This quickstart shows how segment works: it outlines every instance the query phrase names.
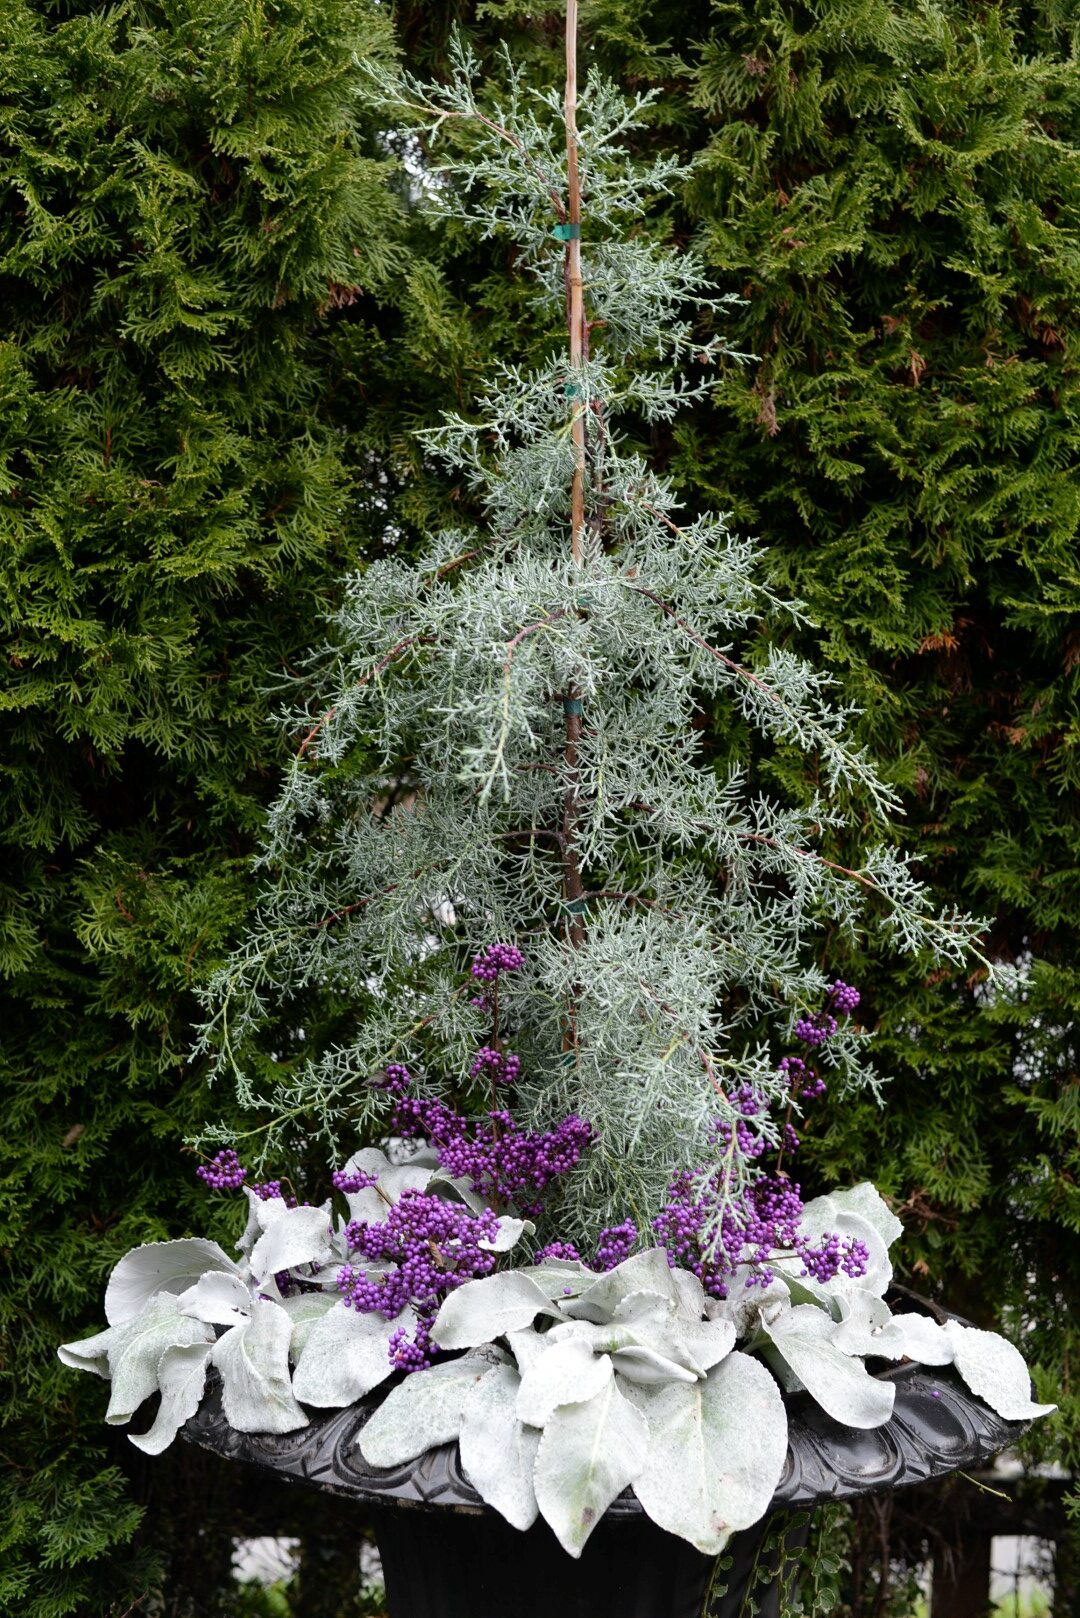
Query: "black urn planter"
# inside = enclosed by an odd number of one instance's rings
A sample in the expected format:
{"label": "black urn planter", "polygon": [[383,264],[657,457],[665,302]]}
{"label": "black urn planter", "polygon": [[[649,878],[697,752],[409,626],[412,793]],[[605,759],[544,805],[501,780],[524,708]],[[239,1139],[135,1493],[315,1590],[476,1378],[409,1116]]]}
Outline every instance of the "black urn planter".
{"label": "black urn planter", "polygon": [[[613,1503],[577,1561],[567,1556],[542,1520],[524,1533],[511,1527],[481,1500],[462,1473],[456,1445],[444,1445],[399,1468],[375,1469],[364,1462],[356,1438],[380,1400],[380,1394],[342,1410],[314,1414],[308,1428],[283,1436],[237,1433],[225,1419],[216,1385],[183,1430],[186,1439],[225,1457],[271,1470],[277,1477],[357,1499],[373,1527],[383,1563],[390,1618],[568,1618],[738,1618],[753,1578],[759,1618],[779,1615],[780,1581],[776,1569],[768,1587],[759,1582],[758,1557],[775,1512],[797,1512],[805,1525],[815,1505],[915,1485],[985,1462],[1024,1433],[1027,1423],[1006,1421],[970,1393],[954,1371],[907,1364],[878,1372],[896,1384],[895,1411],[886,1426],[868,1431],[842,1427],[804,1395],[788,1398],[789,1448],[769,1518],[734,1537],[726,1551],[732,1562],[718,1577],[714,1561],[652,1523],[629,1490]],[[894,1308],[917,1308],[942,1320],[948,1315],[898,1287],[890,1298]],[[790,1535],[784,1544],[787,1555],[800,1548]]]}

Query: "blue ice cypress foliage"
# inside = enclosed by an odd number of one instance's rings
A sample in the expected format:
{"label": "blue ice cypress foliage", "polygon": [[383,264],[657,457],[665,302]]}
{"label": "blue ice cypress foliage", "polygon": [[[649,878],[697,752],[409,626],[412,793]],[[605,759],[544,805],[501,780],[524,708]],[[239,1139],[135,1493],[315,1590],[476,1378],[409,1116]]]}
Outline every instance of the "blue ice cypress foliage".
{"label": "blue ice cypress foliage", "polygon": [[[597,73],[561,94],[534,90],[507,56],[498,93],[485,93],[469,48],[458,41],[444,87],[374,71],[374,92],[389,118],[418,123],[430,136],[417,183],[434,212],[510,246],[533,282],[537,324],[551,337],[537,362],[495,364],[474,408],[422,434],[425,453],[469,492],[479,523],[430,533],[420,557],[383,559],[352,578],[326,644],[307,669],[302,707],[285,718],[296,745],[261,853],[266,880],[258,927],[213,983],[205,1042],[263,1118],[247,1134],[246,1151],[277,1148],[293,1126],[340,1152],[342,1136],[383,1127],[387,1099],[377,1080],[388,1061],[404,1063],[435,1088],[466,1092],[481,1016],[462,984],[469,952],[487,938],[520,943],[527,963],[506,985],[500,1013],[524,1062],[516,1109],[530,1123],[581,1113],[597,1137],[560,1210],[560,1231],[585,1243],[627,1215],[646,1225],[676,1170],[709,1157],[717,1118],[735,1128],[740,1084],[778,1103],[789,1089],[760,1027],[785,1031],[822,1003],[827,981],[808,949],[823,922],[851,935],[869,918],[899,950],[961,961],[978,932],[970,917],[939,913],[880,827],[894,804],[822,671],[755,633],[762,616],[801,618],[766,582],[755,547],[714,515],[691,516],[639,447],[640,432],[703,396],[723,343],[724,308],[693,254],[654,244],[638,222],[682,177],[675,159],[635,162],[625,145],[649,116],[650,95],[628,98]],[[801,749],[818,767],[822,790],[796,807],[765,795],[739,767],[718,764],[700,743],[701,708],[723,704],[768,744]],[[356,998],[357,1017],[334,1045],[309,1050],[304,1038],[252,1060],[267,1015],[316,984]],[[824,858],[820,841],[855,799],[872,827],[856,869]],[[828,1047],[837,1090],[871,1083],[859,1032],[846,1025]],[[750,1168],[735,1155],[728,1186],[736,1194]]]}

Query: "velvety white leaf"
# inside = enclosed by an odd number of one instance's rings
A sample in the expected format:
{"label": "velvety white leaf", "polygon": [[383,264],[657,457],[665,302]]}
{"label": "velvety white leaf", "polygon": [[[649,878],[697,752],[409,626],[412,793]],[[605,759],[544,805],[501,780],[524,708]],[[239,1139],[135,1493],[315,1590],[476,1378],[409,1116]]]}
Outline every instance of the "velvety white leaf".
{"label": "velvety white leaf", "polygon": [[201,1323],[180,1315],[175,1295],[160,1294],[148,1300],[139,1316],[82,1340],[59,1346],[57,1352],[61,1362],[73,1368],[88,1371],[110,1381],[119,1372],[119,1386],[112,1389],[107,1419],[116,1424],[126,1421],[144,1399],[157,1390],[157,1368],[163,1353],[171,1346],[213,1341],[213,1332]]}
{"label": "velvety white leaf", "polygon": [[261,1200],[248,1184],[242,1188],[246,1197],[248,1210],[246,1226],[235,1246],[244,1258],[248,1257],[263,1228],[259,1214]]}
{"label": "velvety white leaf", "polygon": [[250,1255],[250,1267],[257,1280],[307,1264],[329,1264],[335,1257],[332,1239],[330,1206],[325,1204],[320,1207],[284,1208],[255,1244]]}
{"label": "velvety white leaf", "polygon": [[427,1190],[463,1203],[475,1214],[479,1214],[490,1206],[489,1201],[481,1194],[473,1190],[471,1182],[467,1177],[455,1177],[438,1170],[432,1174]]}
{"label": "velvety white leaf", "polygon": [[469,1392],[491,1368],[491,1361],[483,1355],[465,1355],[460,1359],[435,1365],[410,1375],[390,1392],[362,1429],[358,1441],[362,1455],[372,1466],[391,1467],[417,1457],[429,1449],[456,1439],[460,1431],[464,1403]]}
{"label": "velvety white leaf", "polygon": [[887,1302],[873,1292],[855,1287],[842,1295],[835,1300],[840,1321],[860,1324],[871,1330],[876,1330],[888,1324],[894,1318]]}
{"label": "velvety white leaf", "polygon": [[652,1291],[671,1298],[676,1305],[680,1303],[682,1295],[664,1249],[654,1248],[633,1256],[601,1276],[580,1296],[565,1306],[565,1312],[573,1317],[601,1323],[610,1320],[620,1302],[631,1293],[639,1291]]}
{"label": "velvety white leaf", "polygon": [[221,1374],[223,1409],[230,1424],[236,1431],[288,1433],[308,1425],[308,1419],[291,1392],[288,1356],[292,1325],[287,1312],[276,1302],[259,1299],[254,1302],[250,1319],[230,1328],[213,1346],[212,1361]]}
{"label": "velvety white leaf", "polygon": [[[421,1154],[417,1155],[404,1164],[390,1165],[379,1178],[379,1187],[389,1198],[395,1204],[406,1190],[426,1191],[435,1171],[430,1161]],[[380,1218],[385,1219],[385,1210]]]}
{"label": "velvety white leaf", "polygon": [[484,1250],[499,1253],[509,1252],[526,1231],[533,1228],[530,1222],[507,1216],[498,1219],[498,1236],[492,1241],[478,1239],[477,1246]]}
{"label": "velvety white leaf", "polygon": [[144,1434],[128,1434],[130,1441],[146,1454],[157,1455],[170,1445],[182,1425],[196,1413],[202,1398],[213,1344],[208,1342],[170,1348],[161,1356],[157,1373],[161,1394],[159,1409],[151,1428]]}
{"label": "velvety white leaf", "polygon": [[159,1294],[150,1298],[138,1316],[113,1329],[115,1336],[107,1349],[112,1384],[110,1400],[105,1419],[111,1424],[122,1424],[128,1421],[143,1401],[158,1390],[158,1367],[165,1352],[170,1348],[212,1343],[214,1336],[213,1328],[179,1312],[175,1295]]}
{"label": "velvety white leaf", "polygon": [[832,1335],[833,1344],[846,1353],[858,1356],[872,1354],[873,1333],[892,1322],[892,1314],[886,1302],[875,1294],[861,1289],[855,1289],[837,1297],[835,1301],[839,1322]]}
{"label": "velvety white leaf", "polygon": [[[696,1309],[696,1299],[691,1295],[690,1308],[684,1308],[687,1298],[680,1286],[680,1299],[678,1303],[657,1292],[643,1291],[628,1294],[615,1308],[612,1324],[624,1324],[638,1328],[644,1333],[642,1340],[654,1350],[675,1360],[680,1365],[700,1375],[722,1360],[734,1347],[736,1336],[734,1325],[727,1319],[704,1320]],[[691,1272],[676,1270],[676,1279]],[[704,1309],[704,1294],[698,1283]]]}
{"label": "velvety white leaf", "polygon": [[[382,1223],[386,1219],[390,1205],[373,1185],[357,1192],[345,1194],[350,1219],[363,1224]],[[389,1160],[381,1150],[369,1147],[360,1150],[350,1157],[344,1167],[344,1173],[361,1172],[374,1175],[381,1179],[391,1167]]]}
{"label": "velvety white leaf", "polygon": [[727,1319],[734,1327],[737,1340],[744,1340],[752,1335],[762,1310],[768,1307],[781,1307],[785,1309],[790,1306],[790,1294],[783,1279],[775,1278],[765,1286],[748,1284],[753,1273],[748,1266],[739,1266],[728,1284],[728,1295],[725,1299],[707,1298],[705,1316],[710,1320]]}
{"label": "velvety white leaf", "polygon": [[705,1314],[706,1296],[701,1281],[690,1271],[681,1267],[675,1267],[672,1271],[679,1299],[678,1306],[679,1312],[689,1321],[700,1321]]}
{"label": "velvety white leaf", "polygon": [[833,1338],[834,1345],[850,1355],[875,1356],[896,1361],[906,1358],[923,1364],[942,1366],[953,1362],[955,1345],[943,1328],[927,1316],[915,1313],[891,1314],[883,1300],[853,1293],[844,1321],[834,1329]]}
{"label": "velvety white leaf", "polygon": [[630,1343],[624,1347],[613,1351],[610,1356],[613,1365],[620,1375],[630,1381],[646,1385],[671,1382],[692,1383],[701,1379],[699,1373],[662,1354],[648,1345],[640,1343]]}
{"label": "velvety white leaf", "polygon": [[[250,1256],[251,1250],[260,1236],[288,1218],[293,1211],[288,1202],[282,1196],[259,1197],[249,1185],[243,1187],[248,1199],[248,1223],[238,1247]],[[328,1201],[323,1206],[329,1211],[330,1205]]]}
{"label": "velvety white leaf", "polygon": [[591,1398],[612,1376],[612,1364],[606,1355],[595,1355],[588,1343],[580,1336],[572,1336],[551,1343],[522,1374],[516,1414],[527,1425],[542,1428],[558,1406]]}
{"label": "velvety white leaf", "polygon": [[632,1487],[646,1512],[661,1527],[684,1538],[708,1556],[719,1555],[732,1533],[755,1524],[768,1508],[783,1469],[787,1448],[787,1419],[782,1397],[769,1371],[751,1356],[734,1351],[701,1382],[626,1390],[648,1419],[650,1438],[647,1459]]}
{"label": "velvety white leaf", "polygon": [[940,1366],[951,1364],[955,1356],[955,1346],[942,1326],[928,1317],[913,1313],[895,1315],[888,1324],[873,1334],[870,1353],[894,1360],[905,1358],[927,1365]]}
{"label": "velvety white leaf", "polygon": [[771,1324],[762,1323],[762,1329],[784,1362],[821,1407],[838,1422],[854,1428],[867,1429],[883,1425],[891,1416],[895,1395],[894,1384],[871,1377],[860,1360],[851,1358],[836,1347],[832,1340],[835,1324],[824,1312],[813,1306],[800,1305],[782,1314]]}
{"label": "velvety white leaf", "polygon": [[177,1294],[189,1289],[205,1271],[216,1270],[235,1275],[240,1273],[237,1265],[215,1242],[201,1238],[189,1238],[143,1245],[128,1252],[112,1271],[105,1295],[105,1314],[109,1325],[119,1325],[136,1318],[150,1297],[161,1292]]}
{"label": "velvety white leaf", "polygon": [[1028,1420],[1051,1413],[1058,1406],[1036,1404],[1030,1398],[1031,1378],[1027,1365],[1017,1348],[1000,1335],[949,1321],[944,1328],[954,1347],[956,1368],[972,1392],[987,1403],[997,1414],[1008,1420]]}
{"label": "velvety white leaf", "polygon": [[853,1213],[867,1221],[879,1233],[888,1249],[903,1233],[902,1223],[884,1201],[880,1194],[871,1182],[863,1181],[851,1188],[835,1189],[828,1194],[831,1202],[842,1211]]}
{"label": "velvety white leaf", "polygon": [[885,1239],[870,1221],[843,1201],[844,1193],[838,1192],[814,1199],[805,1205],[800,1229],[818,1244],[824,1235],[835,1233],[844,1238],[854,1238],[865,1243],[869,1253],[866,1273],[856,1278],[848,1277],[842,1272],[828,1282],[814,1284],[829,1294],[857,1288],[882,1295],[892,1280],[892,1268]]}
{"label": "velvety white leaf", "polygon": [[415,1313],[408,1308],[391,1321],[379,1314],[355,1311],[339,1301],[308,1329],[293,1378],[293,1390],[297,1399],[316,1408],[338,1408],[358,1400],[388,1378],[393,1370],[388,1357],[389,1340],[400,1328],[412,1335],[417,1325]]}
{"label": "velvety white leaf", "polygon": [[722,1318],[712,1321],[704,1321],[693,1325],[689,1323],[683,1328],[687,1349],[694,1360],[706,1373],[726,1358],[734,1349],[736,1341],[735,1326],[729,1321]]}
{"label": "velvety white leaf", "polygon": [[122,1328],[110,1327],[90,1337],[61,1345],[57,1349],[57,1355],[64,1364],[72,1368],[87,1371],[109,1381],[111,1374],[109,1367],[108,1350]]}
{"label": "velvety white leaf", "polygon": [[524,1374],[547,1349],[550,1345],[547,1334],[539,1332],[530,1326],[519,1330],[510,1331],[504,1334],[520,1374]]}
{"label": "velvety white leaf", "polygon": [[[581,1323],[584,1333],[594,1352],[611,1355],[616,1370],[631,1380],[650,1382],[669,1380],[696,1380],[705,1375],[705,1368],[695,1357],[690,1344],[691,1335],[698,1329],[673,1314],[666,1317],[646,1316],[629,1324],[615,1321],[605,1324]],[[554,1329],[561,1335],[562,1327]]]}
{"label": "velvety white leaf", "polygon": [[[812,1305],[821,1308],[834,1319],[839,1320],[843,1314],[843,1300],[847,1290],[839,1291],[835,1283],[821,1283],[803,1271],[805,1267],[802,1260],[795,1254],[770,1255],[769,1266],[776,1279],[784,1285],[791,1303],[795,1305]],[[844,1277],[845,1287],[857,1287],[859,1283]]]}
{"label": "velvety white leaf", "polygon": [[534,1470],[534,1486],[540,1511],[567,1553],[576,1559],[609,1505],[623,1489],[634,1482],[646,1460],[650,1432],[645,1417],[624,1397],[613,1378],[589,1400],[560,1407],[553,1414],[544,1431]]}
{"label": "velvety white leaf", "polygon": [[516,1528],[524,1531],[537,1519],[538,1511],[532,1476],[541,1435],[536,1428],[524,1425],[516,1415],[516,1402],[521,1380],[513,1366],[499,1365],[488,1370],[467,1392],[462,1409],[459,1448],[463,1472],[482,1498]]}
{"label": "velvety white leaf", "polygon": [[642,1289],[627,1294],[616,1304],[611,1317],[614,1322],[630,1324],[649,1320],[658,1325],[666,1325],[673,1320],[680,1303],[668,1293],[649,1289]]}
{"label": "velvety white leaf", "polygon": [[338,1307],[340,1301],[336,1294],[329,1292],[308,1293],[293,1293],[281,1300],[281,1305],[289,1316],[291,1324],[290,1357],[294,1363],[298,1360],[305,1346],[312,1327],[332,1309]]}
{"label": "velvety white leaf", "polygon": [[548,1298],[559,1304],[579,1295],[595,1283],[596,1274],[576,1260],[545,1259],[540,1264],[529,1266],[526,1273],[544,1292]]}
{"label": "velvety white leaf", "polygon": [[252,1299],[249,1288],[238,1276],[220,1271],[208,1271],[192,1286],[178,1296],[180,1312],[210,1324],[232,1325],[237,1323],[249,1313]]}
{"label": "velvety white leaf", "polygon": [[440,1307],[431,1330],[432,1339],[448,1350],[469,1348],[491,1341],[507,1332],[527,1327],[539,1313],[554,1313],[545,1293],[531,1278],[531,1271],[511,1270],[502,1273],[470,1281],[449,1294]]}

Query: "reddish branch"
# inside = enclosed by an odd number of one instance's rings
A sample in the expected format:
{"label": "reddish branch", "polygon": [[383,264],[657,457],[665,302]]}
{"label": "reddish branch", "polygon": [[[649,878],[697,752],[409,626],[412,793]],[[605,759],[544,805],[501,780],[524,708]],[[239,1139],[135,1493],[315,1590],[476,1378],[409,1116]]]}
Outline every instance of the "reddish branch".
{"label": "reddish branch", "polygon": [[[586,456],[585,413],[581,380],[586,329],[581,261],[581,201],[577,125],[577,52],[578,0],[567,0],[566,23],[566,69],[564,107],[566,139],[568,198],[567,216],[568,238],[565,248],[565,278],[573,413],[571,427],[574,461],[571,491],[571,558],[578,567],[583,562],[584,494]],[[576,949],[584,943],[583,887],[577,843],[578,799],[578,751],[582,735],[581,694],[572,685],[566,691],[564,761],[567,779],[563,805],[563,897],[570,910],[568,933],[570,945]],[[571,1004],[567,1032],[568,1049],[576,1045],[576,1015]]]}
{"label": "reddish branch", "polygon": [[[365,685],[375,678],[399,656],[405,651],[418,644],[431,644],[433,637],[428,636],[414,636],[400,642],[386,653],[365,676],[355,682],[351,689],[357,689]],[[338,711],[338,704],[334,704],[319,718],[306,735],[296,755],[298,759],[303,757],[313,740]]]}

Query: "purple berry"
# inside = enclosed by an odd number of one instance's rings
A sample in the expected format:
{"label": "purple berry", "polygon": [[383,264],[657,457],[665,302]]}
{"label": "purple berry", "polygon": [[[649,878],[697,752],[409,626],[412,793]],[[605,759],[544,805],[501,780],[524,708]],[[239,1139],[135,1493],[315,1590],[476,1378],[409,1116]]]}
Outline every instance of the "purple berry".
{"label": "purple berry", "polygon": [[216,1189],[237,1189],[243,1184],[248,1171],[242,1167],[234,1150],[228,1147],[218,1152],[209,1164],[197,1166],[196,1173],[209,1187]]}

